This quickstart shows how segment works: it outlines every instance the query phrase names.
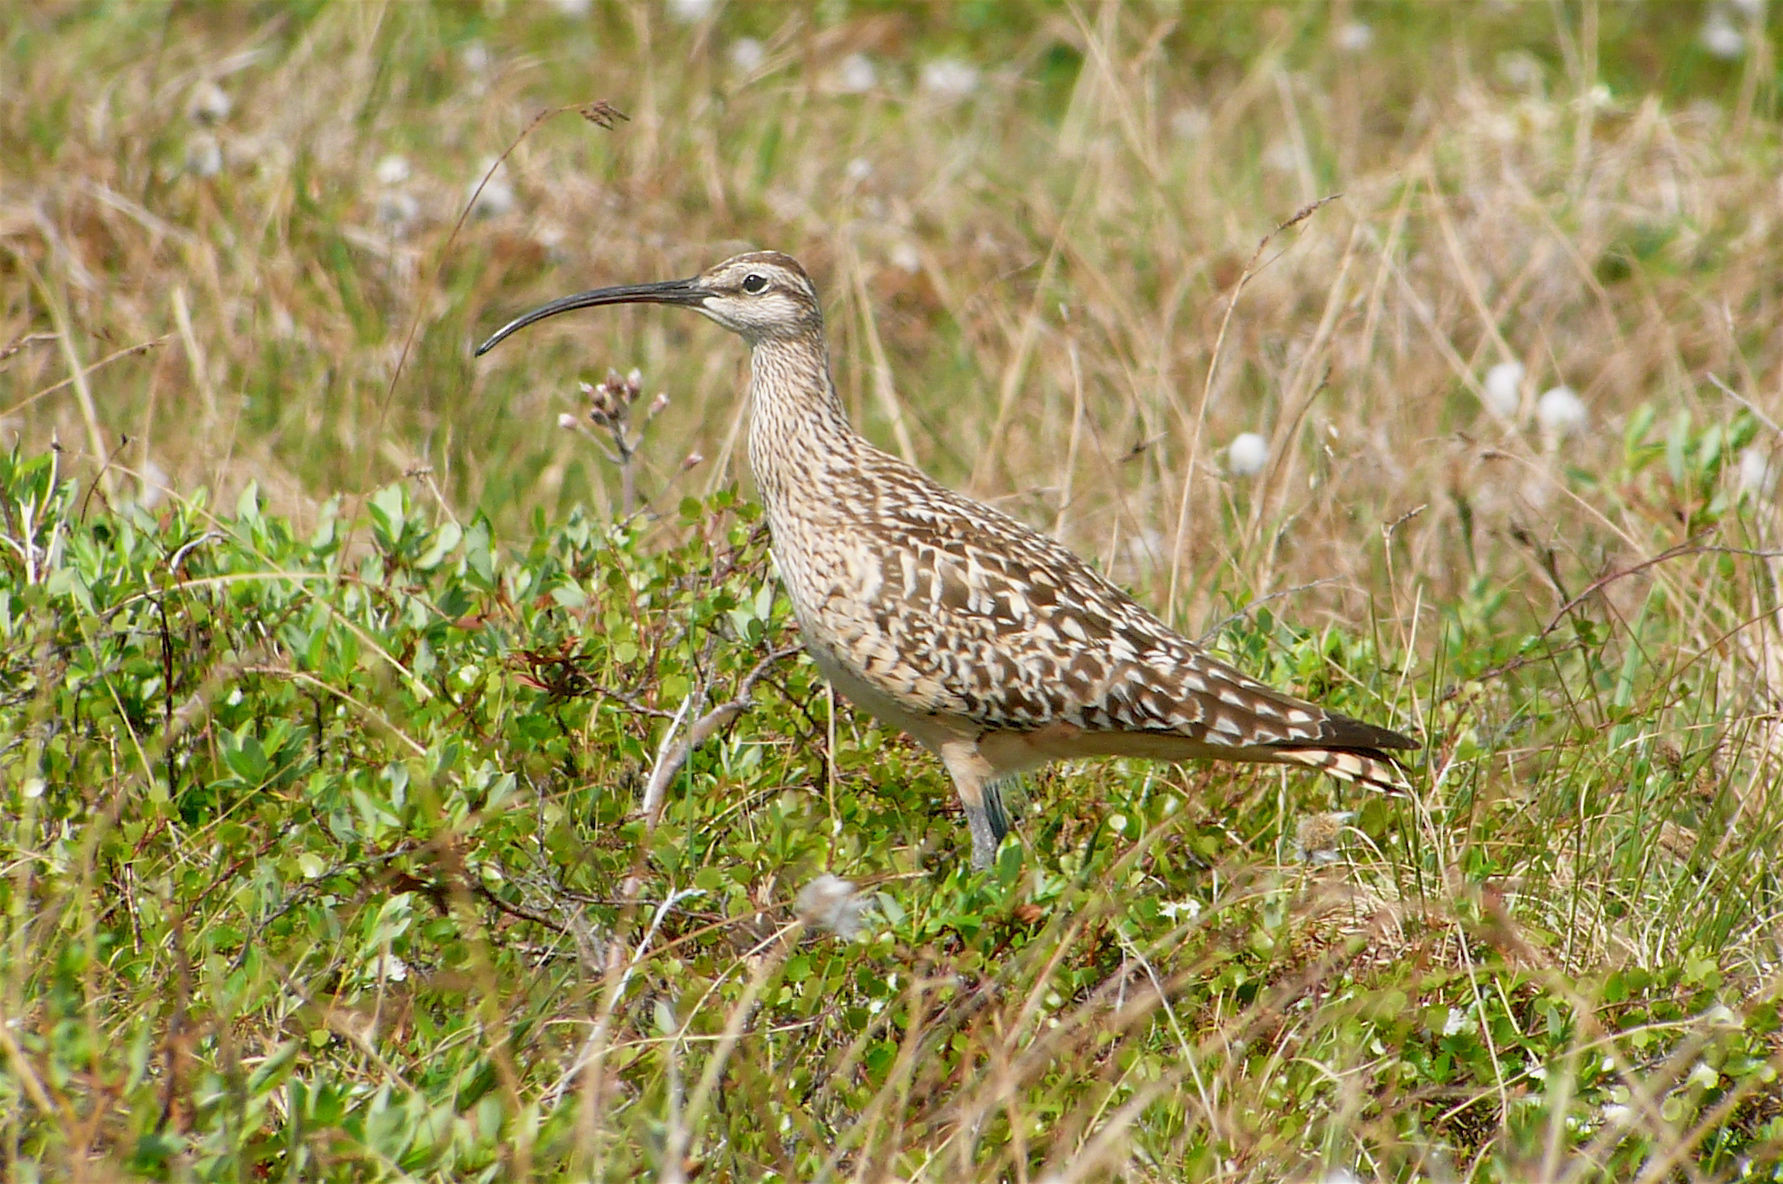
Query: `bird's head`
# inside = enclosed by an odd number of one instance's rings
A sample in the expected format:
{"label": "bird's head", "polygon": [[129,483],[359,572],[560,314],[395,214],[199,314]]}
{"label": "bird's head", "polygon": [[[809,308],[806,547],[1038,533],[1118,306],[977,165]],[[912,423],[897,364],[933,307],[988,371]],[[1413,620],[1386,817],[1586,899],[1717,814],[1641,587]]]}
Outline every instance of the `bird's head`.
{"label": "bird's head", "polygon": [[582,308],[623,303],[657,303],[690,307],[755,344],[768,340],[802,337],[822,330],[822,315],[815,288],[799,262],[780,252],[765,251],[742,254],[726,260],[689,279],[596,289],[553,301],[515,318],[492,334],[475,352],[480,356],[519,329],[556,314]]}

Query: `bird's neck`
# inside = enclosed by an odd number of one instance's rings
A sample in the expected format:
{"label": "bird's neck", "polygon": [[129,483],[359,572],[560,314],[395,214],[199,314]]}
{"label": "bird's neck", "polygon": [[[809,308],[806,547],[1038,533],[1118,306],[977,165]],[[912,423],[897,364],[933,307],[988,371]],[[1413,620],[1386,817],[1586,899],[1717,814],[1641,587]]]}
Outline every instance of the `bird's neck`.
{"label": "bird's neck", "polygon": [[749,457],[758,490],[772,517],[787,508],[795,496],[792,483],[809,483],[821,488],[831,485],[837,474],[850,465],[859,436],[849,424],[831,378],[826,346],[820,332],[798,337],[762,340],[753,345],[751,357]]}

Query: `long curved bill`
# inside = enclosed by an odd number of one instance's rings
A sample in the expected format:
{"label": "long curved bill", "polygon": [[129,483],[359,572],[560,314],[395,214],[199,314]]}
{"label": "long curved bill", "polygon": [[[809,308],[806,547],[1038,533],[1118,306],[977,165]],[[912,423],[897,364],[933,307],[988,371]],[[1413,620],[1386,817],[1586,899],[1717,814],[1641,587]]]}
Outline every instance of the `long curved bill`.
{"label": "long curved bill", "polygon": [[654,283],[618,286],[592,290],[553,301],[516,317],[497,330],[475,350],[475,355],[481,357],[504,339],[519,330],[538,321],[561,313],[588,307],[626,303],[653,303],[679,305],[699,308],[712,293],[701,285],[696,278]]}

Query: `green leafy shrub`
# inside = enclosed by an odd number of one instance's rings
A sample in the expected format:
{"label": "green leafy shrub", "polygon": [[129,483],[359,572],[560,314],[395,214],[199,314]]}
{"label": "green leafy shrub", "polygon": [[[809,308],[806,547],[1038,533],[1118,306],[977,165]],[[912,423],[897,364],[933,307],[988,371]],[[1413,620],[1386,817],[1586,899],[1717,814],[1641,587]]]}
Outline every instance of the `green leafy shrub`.
{"label": "green leafy shrub", "polygon": [[[0,1126],[15,1174],[52,1173],[93,1156],[145,1178],[468,1178],[657,1172],[684,1160],[729,1177],[807,1179],[844,1175],[864,1157],[916,1176],[1092,1159],[1110,1122],[1173,1176],[1236,1161],[1284,1169],[1360,1147],[1391,1177],[1474,1163],[1484,1178],[1519,1179],[1559,1141],[1617,1178],[1675,1147],[1715,1174],[1778,1148],[1776,1013],[1740,954],[1743,930],[1777,893],[1771,871],[1724,848],[1714,867],[1639,838],[1660,819],[1705,826],[1739,808],[1703,796],[1692,768],[1576,745],[1524,784],[1504,782],[1465,745],[1435,750],[1433,776],[1463,779],[1446,798],[1360,803],[1330,864],[1299,863],[1285,838],[1326,792],[1314,778],[1138,765],[1054,772],[1028,786],[1024,836],[986,876],[967,874],[946,776],[903,742],[830,711],[772,584],[757,509],[724,493],[667,521],[599,523],[580,513],[506,549],[481,518],[462,523],[421,511],[403,484],[378,490],[356,516],[332,506],[303,538],[248,491],[226,517],[193,498],[158,513],[115,507],[59,474],[56,457],[12,454],[0,466],[7,508],[0,604],[6,1035]],[[1345,701],[1383,657],[1372,642],[1289,631],[1261,611],[1227,630],[1230,649],[1275,678]],[[1446,727],[1479,718],[1520,654],[1570,664],[1614,700],[1600,639],[1583,634],[1518,641],[1449,668],[1476,702]],[[830,867],[850,877],[864,936],[839,940],[795,897]],[[1637,894],[1656,893],[1681,915],[1664,954],[1605,957],[1651,908]],[[747,704],[684,753],[690,725],[747,693]],[[1576,713],[1530,708],[1524,727],[1565,730]],[[1745,901],[1683,917],[1715,883]],[[1245,1101],[1215,1124],[1200,1102],[1210,1090]]]}

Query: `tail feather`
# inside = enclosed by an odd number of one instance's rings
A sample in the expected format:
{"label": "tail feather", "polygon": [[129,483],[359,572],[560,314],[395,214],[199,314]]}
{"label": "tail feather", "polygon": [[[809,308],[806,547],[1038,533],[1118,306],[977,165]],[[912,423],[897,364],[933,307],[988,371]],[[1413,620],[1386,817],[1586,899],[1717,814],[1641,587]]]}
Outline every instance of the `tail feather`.
{"label": "tail feather", "polygon": [[1411,788],[1400,765],[1385,753],[1377,750],[1314,748],[1281,748],[1273,750],[1282,761],[1320,770],[1346,781],[1366,786],[1392,794],[1405,793]]}

